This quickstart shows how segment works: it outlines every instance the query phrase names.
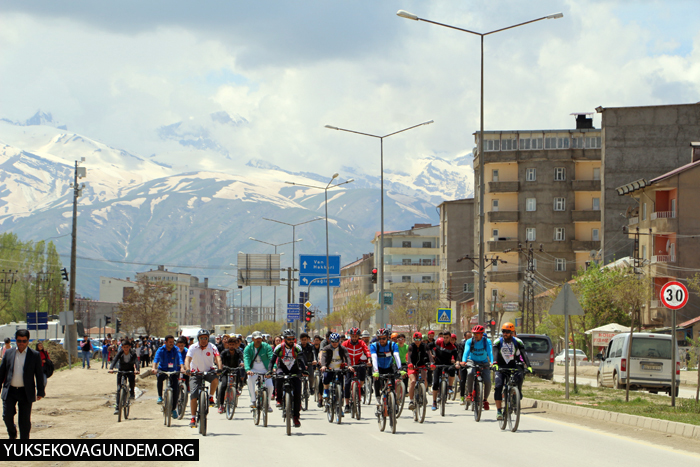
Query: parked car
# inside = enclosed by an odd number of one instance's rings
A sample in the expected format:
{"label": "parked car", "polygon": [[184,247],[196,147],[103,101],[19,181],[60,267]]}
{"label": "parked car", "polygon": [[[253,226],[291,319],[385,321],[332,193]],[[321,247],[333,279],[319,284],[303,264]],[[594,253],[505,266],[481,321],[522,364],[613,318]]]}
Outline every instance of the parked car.
{"label": "parked car", "polygon": [[[573,349],[569,349],[569,361],[571,362],[576,354],[576,359],[577,363],[583,362],[587,362],[588,358],[584,352],[580,349],[576,349],[575,355]],[[555,358],[555,362],[558,364],[565,364],[565,352],[563,349]]]}
{"label": "parked car", "polygon": [[672,335],[648,333],[634,333],[631,347],[630,362],[627,361],[628,349],[630,342],[630,333],[623,333],[615,336],[610,342],[604,353],[599,354],[601,361],[597,375],[598,385],[621,389],[626,386],[628,375],[630,379],[630,388],[647,390],[652,393],[657,393],[661,390],[671,395],[671,378],[675,371],[677,396],[680,383],[680,363],[677,346],[675,366],[672,362]]}
{"label": "parked car", "polygon": [[533,368],[533,373],[545,379],[552,380],[554,372],[554,352],[551,340],[547,335],[531,334],[518,334],[518,338],[523,341],[527,355]]}

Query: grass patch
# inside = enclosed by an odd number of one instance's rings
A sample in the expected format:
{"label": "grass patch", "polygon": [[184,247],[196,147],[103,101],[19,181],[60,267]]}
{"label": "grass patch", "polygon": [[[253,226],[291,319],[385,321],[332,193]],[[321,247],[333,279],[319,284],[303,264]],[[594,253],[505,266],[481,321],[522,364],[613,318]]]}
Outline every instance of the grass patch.
{"label": "grass patch", "polygon": [[523,395],[530,398],[572,405],[584,406],[588,408],[603,410],[691,424],[700,426],[700,405],[693,399],[676,398],[676,407],[671,407],[671,397],[650,394],[645,392],[630,391],[630,401],[626,402],[624,398],[624,391],[607,388],[599,388],[586,385],[578,385],[576,389],[570,383],[570,400],[565,400],[565,386],[560,383],[548,383],[526,380],[523,389]]}

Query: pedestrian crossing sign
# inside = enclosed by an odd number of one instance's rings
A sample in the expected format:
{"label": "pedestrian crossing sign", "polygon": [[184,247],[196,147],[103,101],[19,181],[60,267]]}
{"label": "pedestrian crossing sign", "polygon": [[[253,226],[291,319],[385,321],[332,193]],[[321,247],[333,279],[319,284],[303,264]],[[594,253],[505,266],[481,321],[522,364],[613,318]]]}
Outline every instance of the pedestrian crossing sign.
{"label": "pedestrian crossing sign", "polygon": [[452,324],[453,320],[452,319],[452,309],[448,308],[438,308],[436,316],[436,324]]}

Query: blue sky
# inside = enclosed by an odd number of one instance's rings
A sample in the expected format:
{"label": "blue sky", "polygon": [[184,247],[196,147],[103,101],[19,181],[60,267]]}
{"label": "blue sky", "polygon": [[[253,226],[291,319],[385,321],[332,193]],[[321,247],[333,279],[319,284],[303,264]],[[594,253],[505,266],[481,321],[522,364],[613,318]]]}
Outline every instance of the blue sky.
{"label": "blue sky", "polygon": [[158,127],[224,110],[249,122],[225,142],[235,160],[264,159],[286,168],[332,170],[350,160],[373,167],[376,157],[375,143],[324,129],[326,124],[383,134],[433,118],[435,124],[392,140],[386,149],[402,155],[387,165],[430,154],[452,157],[471,151],[479,119],[479,40],[475,36],[395,16],[400,8],[429,19],[482,32],[562,11],[564,19],[542,21],[486,38],[486,129],[569,128],[574,124],[570,112],[591,111],[599,105],[608,107],[700,102],[700,1],[442,1],[396,0],[372,1],[167,1],[26,1],[0,2],[0,117],[24,120],[40,109],[51,113],[71,130],[144,155],[168,150],[158,138]]}

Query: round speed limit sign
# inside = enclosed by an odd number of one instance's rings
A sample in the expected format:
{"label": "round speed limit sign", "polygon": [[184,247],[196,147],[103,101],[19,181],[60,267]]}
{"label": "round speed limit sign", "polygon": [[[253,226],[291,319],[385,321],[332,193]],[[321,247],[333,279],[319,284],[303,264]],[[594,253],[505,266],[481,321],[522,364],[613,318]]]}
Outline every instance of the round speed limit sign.
{"label": "round speed limit sign", "polygon": [[667,282],[661,289],[660,294],[660,299],[663,305],[670,309],[675,310],[683,308],[688,303],[689,294],[687,288],[682,283],[675,281]]}

